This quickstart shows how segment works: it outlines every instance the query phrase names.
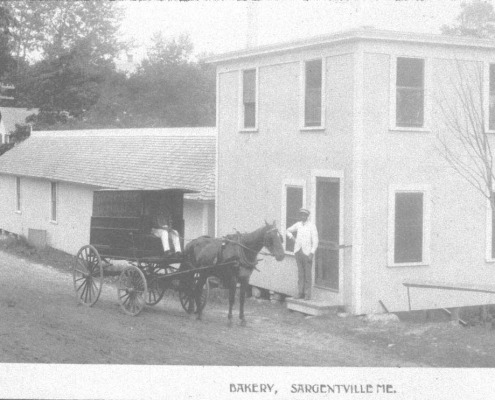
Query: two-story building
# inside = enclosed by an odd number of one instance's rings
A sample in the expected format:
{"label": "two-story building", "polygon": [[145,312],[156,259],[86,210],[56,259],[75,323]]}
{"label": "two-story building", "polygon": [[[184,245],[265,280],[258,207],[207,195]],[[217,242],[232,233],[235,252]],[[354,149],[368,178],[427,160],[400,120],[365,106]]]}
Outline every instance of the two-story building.
{"label": "two-story building", "polygon": [[[446,290],[448,286],[472,287],[482,284],[495,285],[495,250],[492,239],[492,213],[487,201],[477,190],[451,168],[439,150],[438,134],[450,140],[442,104],[457,101],[451,108],[467,121],[457,99],[456,82],[468,82],[481,70],[481,84],[472,81],[473,98],[482,100],[476,110],[488,116],[494,99],[490,94],[495,86],[495,42],[428,34],[402,33],[364,28],[305,40],[238,51],[211,57],[208,61],[217,65],[217,127],[218,131],[216,220],[218,236],[228,233],[234,228],[247,231],[258,227],[262,221],[276,219],[282,232],[296,221],[299,207],[308,207],[319,232],[320,244],[314,261],[312,302],[343,306],[355,314],[495,303],[495,295],[476,291]],[[285,241],[287,256],[282,263],[266,257],[250,279],[252,285],[290,295],[297,294],[297,270],[291,241]],[[404,282],[442,282],[445,288],[413,288],[409,294]],[[487,130],[493,125],[485,120]]]}

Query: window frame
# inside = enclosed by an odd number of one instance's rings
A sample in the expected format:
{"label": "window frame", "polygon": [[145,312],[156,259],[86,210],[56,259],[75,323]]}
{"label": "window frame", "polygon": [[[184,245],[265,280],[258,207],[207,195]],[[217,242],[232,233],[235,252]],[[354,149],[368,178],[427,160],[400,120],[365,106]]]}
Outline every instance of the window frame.
{"label": "window frame", "polygon": [[[50,222],[56,224],[58,220],[58,186],[59,188],[58,182],[52,181],[50,181],[50,215]],[[53,212],[54,210],[54,204],[55,206],[55,213]],[[55,197],[54,194],[54,188],[55,190]]]}
{"label": "window frame", "polygon": [[[327,62],[325,57],[317,57],[300,61],[300,111],[299,109],[300,117],[300,131],[320,131],[325,129],[326,102],[325,104],[326,96],[325,97],[326,89],[326,68]],[[306,126],[306,82],[306,64],[313,61],[316,61],[321,60],[322,77],[321,78],[321,118],[319,126]]]}
{"label": "window frame", "polygon": [[286,243],[287,239],[286,235],[286,231],[289,227],[286,220],[287,206],[287,188],[298,188],[302,189],[302,207],[305,208],[307,207],[307,198],[306,181],[302,179],[286,179],[282,181],[281,200],[281,227],[280,225],[281,232],[284,238],[284,248],[285,254],[294,255],[294,252],[286,250]]}
{"label": "window frame", "polygon": [[493,65],[495,66],[495,60],[493,61],[487,61],[483,63],[483,86],[482,84],[483,90],[483,113],[487,116],[484,121],[484,128],[487,133],[495,133],[495,129],[490,129],[490,66]]}
{"label": "window frame", "polygon": [[[389,117],[389,131],[422,132],[431,132],[430,126],[431,106],[429,95],[431,85],[430,82],[430,60],[428,57],[406,54],[392,54],[390,57],[390,101],[389,108],[390,112]],[[397,109],[396,105],[397,97],[397,87],[396,83],[397,77],[397,61],[399,58],[418,59],[422,59],[424,64],[423,73],[423,126],[419,127],[408,127],[398,126],[396,115]]]}
{"label": "window frame", "polygon": [[[258,132],[259,120],[259,67],[255,67],[251,68],[245,68],[239,70],[239,89],[238,114],[239,116],[238,121],[238,128],[239,132]],[[255,127],[245,127],[244,124],[245,119],[244,110],[244,73],[247,71],[255,71]]]}
{"label": "window frame", "polygon": [[493,216],[491,207],[490,202],[489,200],[486,200],[486,206],[487,210],[486,215],[486,248],[485,261],[491,263],[495,262],[495,257],[492,256],[492,249],[493,251],[492,244],[493,233],[492,224],[492,216]]}
{"label": "window frame", "polygon": [[[391,185],[389,188],[388,215],[388,246],[387,263],[388,267],[427,266],[431,264],[430,254],[431,236],[431,189],[429,185]],[[418,262],[413,262],[395,263],[395,201],[397,193],[423,193],[423,229],[422,252],[422,261]]]}
{"label": "window frame", "polygon": [[22,200],[21,181],[21,177],[17,176],[15,178],[15,199],[14,197],[15,202],[15,206],[14,211],[19,214],[23,213],[22,212]]}

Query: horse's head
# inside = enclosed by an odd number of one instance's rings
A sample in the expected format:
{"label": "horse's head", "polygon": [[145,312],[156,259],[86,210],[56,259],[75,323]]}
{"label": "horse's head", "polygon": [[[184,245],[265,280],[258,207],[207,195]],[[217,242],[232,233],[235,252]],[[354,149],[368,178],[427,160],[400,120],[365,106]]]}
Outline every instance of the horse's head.
{"label": "horse's head", "polygon": [[266,224],[266,231],[264,237],[264,245],[275,258],[278,261],[282,261],[285,256],[285,252],[283,246],[283,238],[278,230],[275,221],[271,225],[265,222]]}

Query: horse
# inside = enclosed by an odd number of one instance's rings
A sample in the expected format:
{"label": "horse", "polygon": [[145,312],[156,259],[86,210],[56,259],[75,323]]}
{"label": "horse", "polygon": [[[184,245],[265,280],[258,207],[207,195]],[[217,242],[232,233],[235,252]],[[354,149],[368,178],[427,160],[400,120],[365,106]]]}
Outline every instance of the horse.
{"label": "horse", "polygon": [[194,287],[194,296],[196,305],[197,319],[201,320],[202,312],[201,295],[206,279],[210,276],[215,276],[221,280],[224,286],[229,289],[229,309],[228,316],[229,324],[232,324],[232,312],[235,300],[235,296],[238,282],[240,283],[240,307],[239,316],[242,325],[245,325],[244,306],[246,292],[250,276],[256,267],[258,255],[264,246],[277,261],[282,261],[286,255],[283,246],[283,239],[276,226],[275,220],[272,225],[266,222],[263,226],[250,233],[235,233],[222,238],[214,238],[206,236],[199,237],[188,243],[184,250],[184,259],[181,269],[194,269],[211,266],[219,266],[207,271],[201,271]]}

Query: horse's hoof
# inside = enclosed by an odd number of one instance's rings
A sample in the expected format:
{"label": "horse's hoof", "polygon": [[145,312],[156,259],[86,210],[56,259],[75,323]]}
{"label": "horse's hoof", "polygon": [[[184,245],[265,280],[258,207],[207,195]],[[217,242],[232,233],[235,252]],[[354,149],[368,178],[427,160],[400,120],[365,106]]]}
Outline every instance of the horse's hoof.
{"label": "horse's hoof", "polygon": [[241,319],[240,323],[240,327],[241,326],[245,327],[247,324],[246,320],[245,319]]}
{"label": "horse's hoof", "polygon": [[229,319],[227,325],[228,327],[232,327],[233,326],[233,322],[232,319]]}

